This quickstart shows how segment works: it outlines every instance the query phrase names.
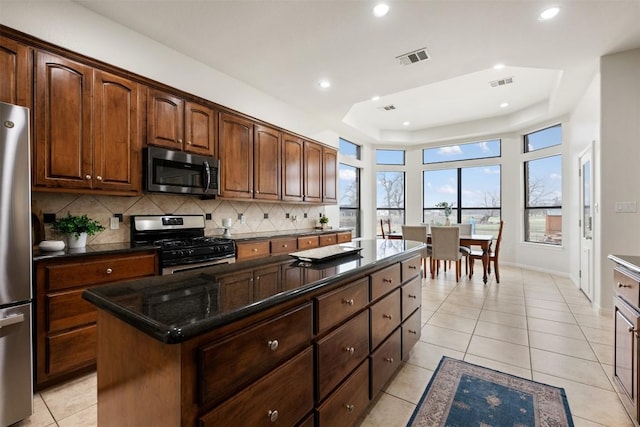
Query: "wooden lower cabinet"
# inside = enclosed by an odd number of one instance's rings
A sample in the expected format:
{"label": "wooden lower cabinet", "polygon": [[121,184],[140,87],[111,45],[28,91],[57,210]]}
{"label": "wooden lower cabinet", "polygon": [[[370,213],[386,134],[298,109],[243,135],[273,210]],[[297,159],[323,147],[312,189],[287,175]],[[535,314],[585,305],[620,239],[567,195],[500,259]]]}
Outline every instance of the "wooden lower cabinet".
{"label": "wooden lower cabinet", "polygon": [[350,375],[346,381],[317,409],[318,419],[317,425],[329,427],[337,426],[344,427],[355,425],[364,413],[370,401],[369,396],[369,359],[365,360],[354,373]]}
{"label": "wooden lower cabinet", "polygon": [[401,362],[401,329],[397,328],[371,355],[371,397],[375,396],[390,379],[400,366]]}

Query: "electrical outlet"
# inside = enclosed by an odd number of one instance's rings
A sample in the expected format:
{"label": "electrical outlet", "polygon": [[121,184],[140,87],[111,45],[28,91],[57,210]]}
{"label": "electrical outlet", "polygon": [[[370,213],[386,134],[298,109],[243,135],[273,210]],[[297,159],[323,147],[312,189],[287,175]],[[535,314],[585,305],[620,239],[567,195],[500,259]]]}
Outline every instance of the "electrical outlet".
{"label": "electrical outlet", "polygon": [[119,222],[120,222],[118,217],[111,217],[110,220],[110,229],[113,230],[119,229]]}

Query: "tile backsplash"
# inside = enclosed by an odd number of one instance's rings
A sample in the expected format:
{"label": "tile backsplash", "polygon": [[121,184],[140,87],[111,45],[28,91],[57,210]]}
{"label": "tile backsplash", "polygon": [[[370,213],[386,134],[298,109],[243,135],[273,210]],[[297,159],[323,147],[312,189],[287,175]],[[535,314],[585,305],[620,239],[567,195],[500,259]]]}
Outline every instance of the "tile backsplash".
{"label": "tile backsplash", "polygon": [[[86,195],[59,193],[33,192],[32,197],[33,207],[45,214],[54,214],[58,217],[65,216],[68,212],[74,215],[87,214],[90,218],[98,220],[106,229],[95,236],[88,236],[88,244],[130,242],[130,215],[195,214],[211,214],[211,219],[205,221],[205,234],[211,236],[223,234],[222,221],[225,217],[232,220],[231,236],[247,233],[311,229],[315,226],[320,214],[324,212],[324,207],[319,205],[311,205],[220,200],[203,200],[196,196],[190,196],[155,194],[147,194],[137,197]],[[45,224],[45,239],[62,239],[60,235],[52,229],[50,224]],[[119,229],[110,230],[110,218],[122,213],[122,220],[119,224]]]}

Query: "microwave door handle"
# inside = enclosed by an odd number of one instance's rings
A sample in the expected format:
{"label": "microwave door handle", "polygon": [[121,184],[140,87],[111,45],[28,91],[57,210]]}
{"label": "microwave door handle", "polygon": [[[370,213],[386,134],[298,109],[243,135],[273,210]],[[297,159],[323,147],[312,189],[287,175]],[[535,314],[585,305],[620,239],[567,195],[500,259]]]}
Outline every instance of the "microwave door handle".
{"label": "microwave door handle", "polygon": [[206,194],[209,189],[211,180],[211,174],[209,162],[205,161],[203,163],[205,175],[205,183],[204,187],[203,194]]}

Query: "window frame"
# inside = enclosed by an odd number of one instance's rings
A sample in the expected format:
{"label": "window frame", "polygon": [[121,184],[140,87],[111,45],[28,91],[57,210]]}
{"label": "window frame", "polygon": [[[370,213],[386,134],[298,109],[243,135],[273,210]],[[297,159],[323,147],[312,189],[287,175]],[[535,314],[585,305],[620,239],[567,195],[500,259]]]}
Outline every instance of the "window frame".
{"label": "window frame", "polygon": [[[561,235],[559,243],[554,243],[552,240],[548,241],[530,240],[530,233],[531,227],[529,219],[529,213],[537,211],[560,210],[561,222],[563,216],[562,212],[563,210],[564,194],[561,194],[560,205],[530,206],[529,185],[529,172],[528,163],[537,161],[554,157],[558,157],[560,161],[560,168],[561,180],[564,178],[562,174],[562,165],[563,155],[560,149],[561,145],[555,145],[540,150],[544,151],[535,150],[524,154],[536,153],[536,155],[528,156],[522,161],[523,173],[523,215],[522,219],[523,233],[523,241],[528,244],[545,245],[552,247],[562,247],[564,243]],[[562,180],[559,188],[562,190]]]}
{"label": "window frame", "polygon": [[[502,139],[500,138],[486,140],[473,142],[469,142],[454,144],[445,145],[434,147],[427,147],[422,149],[422,165],[434,165],[450,163],[457,162],[463,162],[480,160],[501,158],[502,150]],[[433,161],[429,162],[425,160],[425,155],[427,151],[440,150],[447,147],[475,145],[494,141],[498,143],[498,154],[494,156],[478,157],[469,158],[463,159],[457,159],[437,161]]]}
{"label": "window frame", "polygon": [[[338,201],[340,216],[340,227],[351,228],[348,226],[342,224],[343,212],[355,212],[356,221],[355,230],[353,230],[352,235],[354,237],[360,237],[362,228],[361,219],[361,168],[343,162],[339,162],[339,172],[342,165],[354,169],[356,174],[357,200],[357,206],[342,207],[341,202],[341,196]],[[346,157],[353,158],[348,156]]]}
{"label": "window frame", "polygon": [[[375,149],[375,153],[376,165],[387,166],[406,166],[406,150],[402,149]],[[401,152],[402,154],[402,163],[382,163],[378,162],[378,152],[384,152],[382,151],[391,152]]]}

